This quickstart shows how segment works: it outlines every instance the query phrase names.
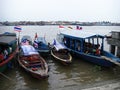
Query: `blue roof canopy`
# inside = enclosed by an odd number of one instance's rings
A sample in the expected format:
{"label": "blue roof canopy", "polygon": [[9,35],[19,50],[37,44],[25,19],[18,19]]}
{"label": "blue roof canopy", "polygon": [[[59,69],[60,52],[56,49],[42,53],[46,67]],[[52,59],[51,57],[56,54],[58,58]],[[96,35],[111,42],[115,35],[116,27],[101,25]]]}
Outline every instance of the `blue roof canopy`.
{"label": "blue roof canopy", "polygon": [[12,36],[0,36],[0,44],[3,45],[10,45],[16,42],[16,37]]}
{"label": "blue roof canopy", "polygon": [[78,30],[62,30],[60,34],[61,34],[72,37],[80,38],[84,39],[91,38],[96,38],[97,37],[104,38],[104,36],[98,34],[92,33],[87,32]]}

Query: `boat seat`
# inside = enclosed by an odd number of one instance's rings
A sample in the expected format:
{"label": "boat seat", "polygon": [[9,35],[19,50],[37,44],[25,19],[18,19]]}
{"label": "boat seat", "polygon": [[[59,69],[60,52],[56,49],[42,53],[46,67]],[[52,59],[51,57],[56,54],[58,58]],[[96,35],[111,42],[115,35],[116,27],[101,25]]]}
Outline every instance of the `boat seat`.
{"label": "boat seat", "polygon": [[41,61],[35,60],[37,61],[33,60],[35,61],[29,61],[29,64],[41,63]]}
{"label": "boat seat", "polygon": [[41,65],[41,63],[38,63],[34,64],[26,64],[25,66],[29,68],[34,67],[40,67]]}
{"label": "boat seat", "polygon": [[35,55],[30,55],[32,56],[27,56],[21,57],[21,59],[29,62],[39,62],[39,56]]}
{"label": "boat seat", "polygon": [[25,65],[34,64],[41,63],[41,61],[33,61],[31,62],[27,60],[22,60],[22,63]]}

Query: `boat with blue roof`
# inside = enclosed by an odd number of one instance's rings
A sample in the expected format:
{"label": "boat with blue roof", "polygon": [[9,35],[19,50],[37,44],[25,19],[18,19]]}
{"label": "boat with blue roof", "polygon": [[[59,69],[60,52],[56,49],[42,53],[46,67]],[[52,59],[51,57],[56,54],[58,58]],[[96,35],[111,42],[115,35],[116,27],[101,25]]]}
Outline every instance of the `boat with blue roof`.
{"label": "boat with blue roof", "polygon": [[45,38],[45,37],[40,36],[42,37],[39,36],[39,38],[36,32],[35,37],[33,44],[34,48],[42,55],[45,56],[50,53],[50,49]]}
{"label": "boat with blue roof", "polygon": [[65,45],[71,52],[73,54],[83,59],[84,60],[94,63],[94,64],[106,67],[111,67],[115,65],[116,65],[120,66],[120,59],[112,54],[106,51],[105,52],[104,42],[105,36],[97,34],[87,32],[83,31],[75,30],[63,30],[58,34],[57,35],[57,40]]}
{"label": "boat with blue roof", "polygon": [[37,40],[34,40],[34,41],[33,45],[38,52],[42,54],[43,53],[47,54],[48,52],[49,54],[50,50],[44,37],[37,37]]}
{"label": "boat with blue roof", "polygon": [[48,65],[44,58],[37,52],[39,51],[35,51],[37,50],[31,45],[31,41],[32,43],[30,36],[23,36],[21,40],[19,53],[19,57],[18,62],[21,67],[27,72],[35,78],[40,79],[47,78],[49,76],[48,73]]}

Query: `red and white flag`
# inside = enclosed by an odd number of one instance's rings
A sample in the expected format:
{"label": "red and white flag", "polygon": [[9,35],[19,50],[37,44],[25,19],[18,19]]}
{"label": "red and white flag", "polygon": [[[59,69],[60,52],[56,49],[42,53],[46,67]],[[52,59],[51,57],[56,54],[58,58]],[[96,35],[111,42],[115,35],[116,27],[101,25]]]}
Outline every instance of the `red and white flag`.
{"label": "red and white flag", "polygon": [[38,36],[36,32],[35,35],[34,39],[38,38]]}
{"label": "red and white flag", "polygon": [[64,26],[63,25],[59,25],[59,28],[64,28]]}
{"label": "red and white flag", "polygon": [[77,25],[76,28],[78,30],[82,30],[82,27],[81,27]]}

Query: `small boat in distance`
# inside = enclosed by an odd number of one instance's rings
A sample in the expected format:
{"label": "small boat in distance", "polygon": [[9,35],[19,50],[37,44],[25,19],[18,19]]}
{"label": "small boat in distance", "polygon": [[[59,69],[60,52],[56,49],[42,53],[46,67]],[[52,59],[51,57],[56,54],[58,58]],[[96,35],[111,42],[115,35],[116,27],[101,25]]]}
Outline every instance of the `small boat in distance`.
{"label": "small boat in distance", "polygon": [[111,67],[115,65],[116,65],[120,66],[120,59],[115,56],[112,54],[104,50],[104,38],[106,37],[98,34],[96,34],[83,31],[75,30],[63,30],[65,31],[61,31],[61,33],[57,35],[57,37],[58,41],[62,43],[75,55],[83,59],[84,60],[88,61],[101,66],[107,67]]}
{"label": "small boat in distance", "polygon": [[51,54],[55,59],[55,60],[59,61],[65,65],[67,65],[71,63],[72,61],[72,57],[67,48],[67,47],[61,44],[54,39],[54,42],[51,50]]}
{"label": "small boat in distance", "polygon": [[29,44],[29,40],[28,40],[24,38],[25,39],[22,38],[20,49],[19,58],[18,62],[21,67],[26,71],[32,75],[33,77],[38,79],[47,78],[48,76],[48,66],[46,62],[39,54],[32,45]]}
{"label": "small boat in distance", "polygon": [[17,53],[18,48],[17,45],[17,41],[16,34],[14,33],[6,32],[2,34],[0,34],[0,72],[4,72],[7,68],[11,68],[12,66],[13,61]]}

